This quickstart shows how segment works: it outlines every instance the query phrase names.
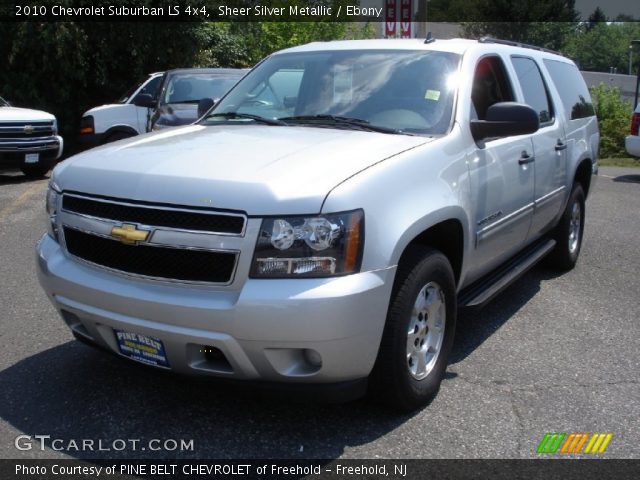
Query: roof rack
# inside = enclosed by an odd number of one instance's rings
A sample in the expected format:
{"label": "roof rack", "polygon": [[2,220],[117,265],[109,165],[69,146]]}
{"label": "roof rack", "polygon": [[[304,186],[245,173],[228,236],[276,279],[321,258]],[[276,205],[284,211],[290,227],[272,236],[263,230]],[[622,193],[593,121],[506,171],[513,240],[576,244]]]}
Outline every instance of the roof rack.
{"label": "roof rack", "polygon": [[549,53],[560,55],[562,55],[560,52],[545,48],[533,45],[517,42],[515,41],[499,39],[488,36],[484,36],[477,41],[480,43],[494,43],[507,45],[524,48],[532,49]]}

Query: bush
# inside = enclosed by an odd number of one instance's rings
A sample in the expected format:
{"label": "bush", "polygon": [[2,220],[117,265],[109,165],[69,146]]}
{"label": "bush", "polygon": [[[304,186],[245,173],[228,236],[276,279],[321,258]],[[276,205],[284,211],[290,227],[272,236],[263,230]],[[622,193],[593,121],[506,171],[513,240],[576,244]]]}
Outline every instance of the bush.
{"label": "bush", "polygon": [[604,83],[600,83],[597,87],[591,87],[591,93],[599,122],[600,134],[600,157],[604,158],[627,157],[628,155],[625,149],[625,136],[628,134],[632,110],[630,103],[622,100],[618,88],[609,88]]}

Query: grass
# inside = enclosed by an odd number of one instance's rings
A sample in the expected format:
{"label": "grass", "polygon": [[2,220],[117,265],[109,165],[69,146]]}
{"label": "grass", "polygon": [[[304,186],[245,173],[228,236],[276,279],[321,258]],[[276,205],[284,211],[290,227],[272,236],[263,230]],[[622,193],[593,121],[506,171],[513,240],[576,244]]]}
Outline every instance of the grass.
{"label": "grass", "polygon": [[606,158],[602,159],[602,158],[598,160],[600,166],[605,166],[628,167],[640,167],[640,158],[626,157],[620,158]]}

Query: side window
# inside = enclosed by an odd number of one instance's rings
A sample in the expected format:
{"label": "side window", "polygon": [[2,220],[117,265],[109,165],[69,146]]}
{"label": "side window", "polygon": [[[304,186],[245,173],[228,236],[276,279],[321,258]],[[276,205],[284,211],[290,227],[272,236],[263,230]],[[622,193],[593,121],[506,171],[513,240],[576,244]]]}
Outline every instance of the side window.
{"label": "side window", "polygon": [[472,100],[473,106],[479,120],[485,120],[487,109],[495,103],[514,100],[512,89],[502,61],[499,57],[493,56],[481,58],[476,68],[473,81]]}
{"label": "side window", "polygon": [[149,94],[153,96],[154,97],[156,96],[156,92],[160,84],[163,77],[162,75],[159,75],[150,80],[140,91],[139,94]]}
{"label": "side window", "polygon": [[595,115],[594,109],[588,89],[580,72],[574,64],[549,59],[545,59],[544,63],[557,89],[564,106],[567,118],[571,120],[593,116]]}
{"label": "side window", "polygon": [[512,56],[512,63],[517,74],[518,80],[522,88],[525,102],[534,109],[538,113],[540,124],[550,123],[553,120],[551,104],[545,84],[538,66],[534,60],[528,57]]}

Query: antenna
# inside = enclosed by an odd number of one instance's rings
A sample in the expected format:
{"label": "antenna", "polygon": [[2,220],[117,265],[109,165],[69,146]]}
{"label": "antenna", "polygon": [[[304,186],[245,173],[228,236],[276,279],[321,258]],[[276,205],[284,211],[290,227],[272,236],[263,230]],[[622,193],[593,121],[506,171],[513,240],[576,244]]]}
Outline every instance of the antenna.
{"label": "antenna", "polygon": [[429,44],[435,42],[436,39],[432,36],[432,32],[430,31],[429,31],[426,38],[424,42],[424,44]]}

